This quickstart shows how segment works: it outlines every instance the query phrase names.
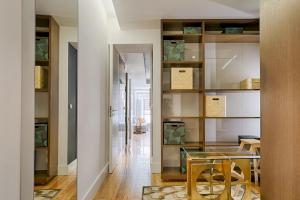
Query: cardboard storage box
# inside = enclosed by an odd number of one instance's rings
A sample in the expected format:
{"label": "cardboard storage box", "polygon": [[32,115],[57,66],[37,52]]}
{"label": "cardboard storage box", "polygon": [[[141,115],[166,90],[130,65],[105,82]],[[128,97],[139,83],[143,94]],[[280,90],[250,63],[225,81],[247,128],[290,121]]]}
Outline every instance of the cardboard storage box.
{"label": "cardboard storage box", "polygon": [[35,89],[42,89],[47,88],[47,79],[48,81],[47,76],[47,71],[44,67],[40,66],[36,66],[35,69]]}
{"label": "cardboard storage box", "polygon": [[226,96],[206,96],[206,117],[226,117]]}
{"label": "cardboard storage box", "polygon": [[193,89],[193,68],[172,68],[171,71],[171,89],[175,90],[176,89]]}
{"label": "cardboard storage box", "polygon": [[240,89],[260,89],[260,79],[256,78],[249,78],[247,79],[246,79],[240,82]]}
{"label": "cardboard storage box", "polygon": [[184,144],[185,142],[185,127],[184,122],[179,122],[172,121],[168,122],[164,122],[164,144]]}

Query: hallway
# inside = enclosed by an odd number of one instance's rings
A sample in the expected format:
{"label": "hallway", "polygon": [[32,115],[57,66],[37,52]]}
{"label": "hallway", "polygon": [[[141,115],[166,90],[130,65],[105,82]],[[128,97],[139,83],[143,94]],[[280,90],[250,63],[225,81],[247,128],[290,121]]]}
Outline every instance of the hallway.
{"label": "hallway", "polygon": [[102,186],[97,193],[94,200],[140,200],[142,195],[142,190],[143,186],[155,185],[160,184],[160,174],[152,175],[151,177],[150,162],[150,133],[138,135],[134,134],[130,145],[125,152],[119,164],[112,174],[109,174],[104,181]]}

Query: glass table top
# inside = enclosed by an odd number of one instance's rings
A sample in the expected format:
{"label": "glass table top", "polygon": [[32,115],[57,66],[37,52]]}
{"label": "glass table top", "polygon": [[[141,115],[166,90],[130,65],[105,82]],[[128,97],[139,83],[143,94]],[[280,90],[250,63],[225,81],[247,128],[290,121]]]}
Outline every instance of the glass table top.
{"label": "glass table top", "polygon": [[246,150],[241,151],[237,148],[227,148],[217,147],[198,149],[200,148],[185,148],[187,147],[183,148],[183,149],[187,156],[189,158],[193,160],[203,160],[207,161],[212,160],[210,161],[221,160],[232,160],[251,159],[260,159],[260,155],[256,154],[254,154]]}

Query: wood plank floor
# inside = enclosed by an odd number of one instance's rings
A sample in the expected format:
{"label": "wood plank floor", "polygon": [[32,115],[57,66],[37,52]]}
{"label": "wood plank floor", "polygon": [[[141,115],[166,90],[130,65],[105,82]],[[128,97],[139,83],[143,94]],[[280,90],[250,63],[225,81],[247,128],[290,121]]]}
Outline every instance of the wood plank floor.
{"label": "wood plank floor", "polygon": [[57,176],[52,180],[45,186],[35,186],[34,188],[35,190],[52,189],[61,189],[61,190],[53,200],[75,200],[77,199],[76,194],[77,196],[77,174],[76,165],[74,168],[69,170],[69,175],[67,176]]}
{"label": "wood plank floor", "polygon": [[181,185],[185,183],[171,183],[161,182],[160,174],[151,174],[150,165],[150,138],[149,134],[143,134],[141,135],[134,135],[132,139],[132,143],[125,152],[123,157],[119,164],[112,174],[108,175],[105,180],[104,183],[95,196],[94,200],[141,200],[142,194],[142,190],[143,186],[158,185]]}
{"label": "wood plank floor", "polygon": [[[109,174],[95,196],[94,200],[141,200],[142,196],[142,190],[143,186],[158,185],[184,185],[184,182],[162,182],[159,174],[151,174],[150,167],[150,138],[149,134],[145,134],[141,135],[135,135],[133,136],[131,144],[125,152],[123,157],[119,164],[112,174]],[[256,192],[260,189],[257,187],[253,187]]]}

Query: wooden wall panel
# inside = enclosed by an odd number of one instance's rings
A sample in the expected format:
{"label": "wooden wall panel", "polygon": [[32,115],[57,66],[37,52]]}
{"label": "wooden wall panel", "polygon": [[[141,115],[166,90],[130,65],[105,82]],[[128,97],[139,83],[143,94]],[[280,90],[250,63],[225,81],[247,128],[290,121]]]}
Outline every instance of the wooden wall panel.
{"label": "wooden wall panel", "polygon": [[261,3],[261,57],[262,113],[262,164],[261,168],[262,172],[261,179],[262,199],[267,200],[293,200],[300,199],[300,96],[300,0],[263,0]]}

